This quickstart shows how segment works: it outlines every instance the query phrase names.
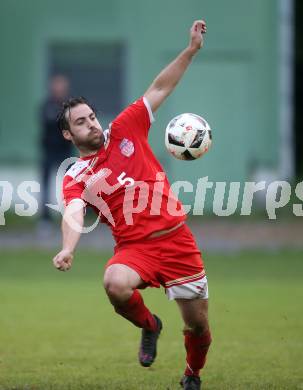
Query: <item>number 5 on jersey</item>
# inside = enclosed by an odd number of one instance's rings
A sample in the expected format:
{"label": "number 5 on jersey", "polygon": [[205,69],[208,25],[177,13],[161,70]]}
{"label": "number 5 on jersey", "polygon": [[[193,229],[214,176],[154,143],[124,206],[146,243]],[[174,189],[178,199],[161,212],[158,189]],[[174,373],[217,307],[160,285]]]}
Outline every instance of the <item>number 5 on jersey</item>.
{"label": "number 5 on jersey", "polygon": [[126,173],[124,172],[122,172],[117,179],[118,181],[121,185],[125,185],[125,187],[129,187],[134,185],[135,182],[133,178],[129,177],[125,177],[126,175]]}

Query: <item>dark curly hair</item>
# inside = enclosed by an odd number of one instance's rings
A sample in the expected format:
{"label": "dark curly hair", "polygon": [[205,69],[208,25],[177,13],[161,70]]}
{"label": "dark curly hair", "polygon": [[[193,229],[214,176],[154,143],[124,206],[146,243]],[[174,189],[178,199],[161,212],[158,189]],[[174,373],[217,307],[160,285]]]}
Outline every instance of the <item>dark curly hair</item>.
{"label": "dark curly hair", "polygon": [[60,131],[66,130],[70,130],[70,126],[69,121],[66,114],[68,111],[68,117],[70,117],[70,110],[75,107],[81,104],[85,104],[89,106],[93,111],[94,113],[96,112],[92,105],[83,97],[74,97],[62,103],[62,107],[57,117],[57,125]]}

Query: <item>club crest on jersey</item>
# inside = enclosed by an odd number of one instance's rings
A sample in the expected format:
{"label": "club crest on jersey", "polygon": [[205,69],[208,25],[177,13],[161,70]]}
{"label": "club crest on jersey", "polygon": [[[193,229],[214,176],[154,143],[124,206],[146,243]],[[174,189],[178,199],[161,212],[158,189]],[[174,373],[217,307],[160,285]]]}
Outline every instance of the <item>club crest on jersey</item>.
{"label": "club crest on jersey", "polygon": [[134,146],[133,142],[125,138],[124,138],[120,144],[120,150],[123,155],[127,157],[129,157],[133,154],[135,149]]}

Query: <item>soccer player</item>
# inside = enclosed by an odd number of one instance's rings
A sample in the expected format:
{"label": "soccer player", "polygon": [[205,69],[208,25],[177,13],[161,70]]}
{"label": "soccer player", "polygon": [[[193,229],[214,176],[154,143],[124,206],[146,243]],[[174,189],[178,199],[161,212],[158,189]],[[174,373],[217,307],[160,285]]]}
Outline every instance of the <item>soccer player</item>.
{"label": "soccer player", "polygon": [[185,214],[182,210],[182,205],[173,195],[162,168],[153,153],[148,143],[148,132],[153,120],[153,114],[173,90],[196,54],[203,45],[203,35],[206,31],[205,21],[196,20],[191,27],[189,44],[156,78],[141,98],[129,106],[113,120],[108,130],[103,130],[97,119],[94,111],[84,98],[75,98],[65,103],[59,116],[58,123],[65,139],[70,141],[79,149],[80,157],[66,173],[63,182],[63,193],[65,208],[62,224],[63,240],[63,248],[53,259],[54,266],[59,270],[64,271],[70,269],[73,259],[73,254],[83,228],[85,206],[92,206],[99,215],[101,220],[109,225],[116,242],[114,255],[107,263],[104,276],[104,288],[116,312],[131,322],[142,330],[139,359],[142,366],[149,367],[156,358],[157,343],[162,327],[162,323],[159,317],[151,313],[146,306],[138,289],[148,287],[164,287],[168,298],[177,302],[185,325],[184,332],[186,355],[186,368],[180,383],[185,390],[201,389],[200,371],[204,366],[211,339],[208,321],[208,287],[201,254],[190,231],[185,222]]}

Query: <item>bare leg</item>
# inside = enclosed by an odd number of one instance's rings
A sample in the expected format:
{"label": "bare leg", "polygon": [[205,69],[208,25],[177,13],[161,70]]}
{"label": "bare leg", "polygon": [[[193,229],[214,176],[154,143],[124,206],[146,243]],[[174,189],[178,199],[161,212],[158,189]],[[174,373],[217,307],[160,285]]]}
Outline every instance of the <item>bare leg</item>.
{"label": "bare leg", "polygon": [[136,326],[143,329],[142,330],[141,342],[139,352],[139,361],[142,366],[149,367],[155,360],[157,352],[157,341],[162,328],[162,324],[158,317],[154,316],[145,305],[141,295],[137,289],[145,284],[138,273],[126,265],[118,264],[114,264],[107,268],[104,278],[104,286],[108,296],[116,312],[131,322]]}
{"label": "bare leg", "polygon": [[175,299],[180,309],[182,317],[184,321],[185,325],[185,330],[190,330],[197,335],[202,335],[205,331],[209,330],[208,315],[208,299],[200,299]]}
{"label": "bare leg", "polygon": [[123,264],[113,264],[106,269],[104,277],[104,287],[108,296],[110,300],[113,305],[117,304],[121,304],[129,299],[132,295],[134,290],[139,287],[143,285],[144,283],[139,274],[131,268]]}
{"label": "bare leg", "polygon": [[211,342],[211,337],[208,320],[208,300],[198,299],[187,300],[185,299],[176,299],[182,315],[185,325],[184,332],[185,342],[185,346],[187,354],[186,358],[187,364],[185,372],[185,376],[199,376],[200,369],[204,367],[208,350]]}
{"label": "bare leg", "polygon": [[153,331],[157,328],[157,323],[154,317],[145,305],[140,293],[136,288],[144,286],[144,283],[139,274],[131,268],[122,264],[114,264],[107,268],[104,277],[104,286],[107,294],[116,312],[133,323],[138,327]]}

